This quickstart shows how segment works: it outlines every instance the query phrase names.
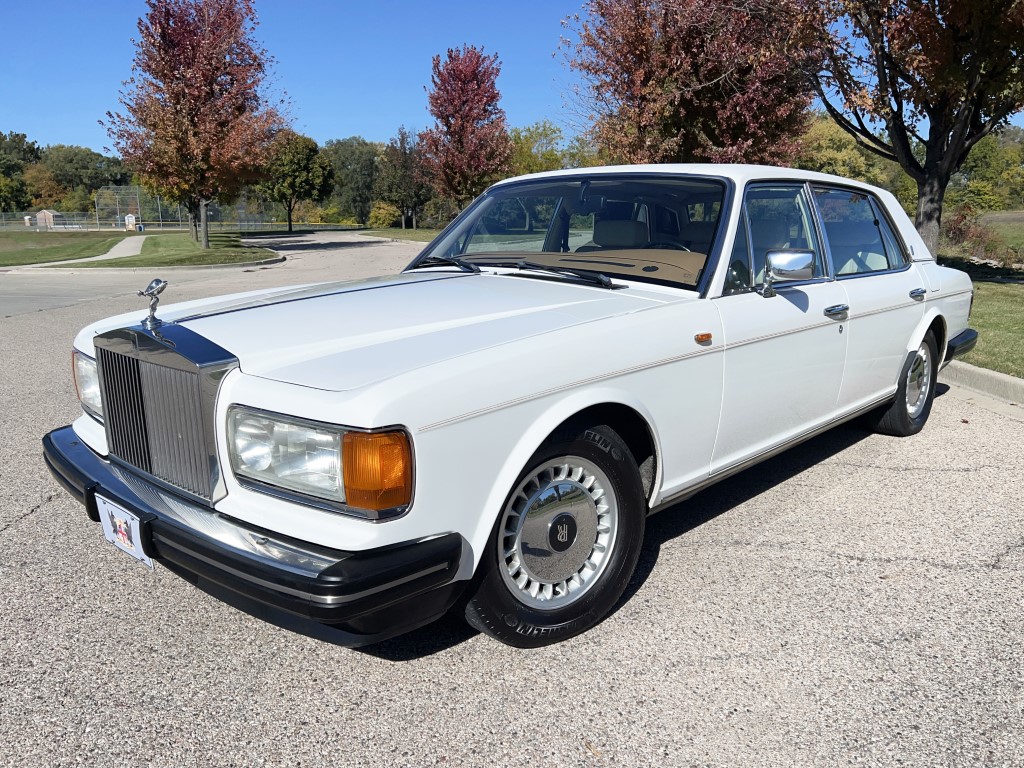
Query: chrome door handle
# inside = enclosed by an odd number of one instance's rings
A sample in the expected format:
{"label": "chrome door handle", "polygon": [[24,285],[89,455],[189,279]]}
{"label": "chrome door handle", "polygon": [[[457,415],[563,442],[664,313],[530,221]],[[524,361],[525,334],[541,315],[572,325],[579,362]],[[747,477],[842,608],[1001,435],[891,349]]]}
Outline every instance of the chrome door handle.
{"label": "chrome door handle", "polygon": [[916,300],[923,299],[926,294],[926,290],[923,288],[917,288],[909,291],[909,297]]}
{"label": "chrome door handle", "polygon": [[834,317],[843,315],[849,313],[849,306],[845,304],[831,306],[824,309],[824,314],[830,317]]}

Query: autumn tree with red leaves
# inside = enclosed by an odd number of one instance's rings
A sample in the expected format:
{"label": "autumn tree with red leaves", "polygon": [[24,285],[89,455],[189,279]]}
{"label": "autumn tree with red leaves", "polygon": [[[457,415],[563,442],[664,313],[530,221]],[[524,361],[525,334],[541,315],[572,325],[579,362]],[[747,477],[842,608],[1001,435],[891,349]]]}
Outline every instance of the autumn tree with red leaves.
{"label": "autumn tree with red leaves", "polygon": [[797,0],[652,0],[588,0],[582,14],[566,21],[565,26],[577,36],[575,41],[563,40],[570,67],[583,74],[584,87],[579,94],[593,124],[593,136],[603,154],[614,160],[631,163],[691,162],[696,161],[786,163],[795,155],[811,94],[802,71],[814,53]]}
{"label": "autumn tree with red leaves", "polygon": [[432,68],[432,89],[428,91],[429,111],[435,119],[434,126],[420,135],[424,162],[433,183],[439,194],[463,206],[507,170],[512,147],[506,125],[505,114],[499,105],[500,95],[496,83],[501,65],[496,54],[486,56],[481,49],[466,45],[461,50],[449,49],[443,62],[440,55],[434,56]]}
{"label": "autumn tree with red leaves", "polygon": [[125,82],[120,100],[127,113],[108,113],[107,130],[126,165],[141,176],[145,184],[187,207],[195,239],[208,249],[207,203],[215,199],[232,200],[244,185],[258,180],[272,137],[284,124],[276,109],[268,106],[260,90],[271,59],[255,40],[256,14],[251,0],[147,0],[148,13],[139,20],[132,79]]}
{"label": "autumn tree with red leaves", "polygon": [[939,237],[942,209],[947,185],[976,144],[1024,108],[1024,2],[1013,0],[832,0],[824,7],[832,22],[824,27],[824,65],[813,73],[819,97],[832,118],[868,150],[897,162],[918,185],[916,224],[928,248],[935,252]]}

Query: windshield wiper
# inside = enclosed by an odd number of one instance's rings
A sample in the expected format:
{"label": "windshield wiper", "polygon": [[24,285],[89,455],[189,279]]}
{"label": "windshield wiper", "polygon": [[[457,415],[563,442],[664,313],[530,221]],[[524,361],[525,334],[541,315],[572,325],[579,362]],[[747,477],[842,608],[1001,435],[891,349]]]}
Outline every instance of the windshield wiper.
{"label": "windshield wiper", "polygon": [[431,254],[416,264],[414,268],[426,265],[432,262],[444,263],[454,265],[464,272],[475,273],[480,273],[479,267],[474,264],[466,262],[458,257],[438,254]]}
{"label": "windshield wiper", "polygon": [[624,287],[613,283],[607,275],[595,271],[548,265],[526,260],[520,260],[514,263],[517,269],[522,270],[527,269],[546,272],[567,277],[577,278],[604,288],[613,289]]}

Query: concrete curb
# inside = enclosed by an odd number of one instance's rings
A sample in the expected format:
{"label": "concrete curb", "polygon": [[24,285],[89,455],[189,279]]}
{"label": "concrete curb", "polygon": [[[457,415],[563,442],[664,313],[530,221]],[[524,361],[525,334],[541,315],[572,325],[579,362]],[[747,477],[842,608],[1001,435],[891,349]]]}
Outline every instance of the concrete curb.
{"label": "concrete curb", "polygon": [[1024,404],[1024,379],[971,365],[954,359],[939,374],[939,379],[945,383],[979,392],[994,398],[1016,404]]}
{"label": "concrete curb", "polygon": [[[288,258],[284,256],[278,256],[273,258],[258,261],[218,264],[168,266],[102,267],[86,268],[91,272],[97,270],[131,272],[136,272],[140,270],[159,271],[194,270],[220,269],[242,267],[266,266],[285,262]],[[72,267],[46,267],[46,271],[69,272],[80,271]]]}

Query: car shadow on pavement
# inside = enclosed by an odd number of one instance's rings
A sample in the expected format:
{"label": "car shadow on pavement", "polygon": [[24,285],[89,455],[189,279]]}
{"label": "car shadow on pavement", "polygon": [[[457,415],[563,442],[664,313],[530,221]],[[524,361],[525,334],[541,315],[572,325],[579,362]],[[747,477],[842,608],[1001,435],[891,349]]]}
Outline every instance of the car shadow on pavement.
{"label": "car shadow on pavement", "polygon": [[648,519],[643,546],[636,569],[621,599],[609,616],[615,613],[642,587],[657,565],[662,544],[684,535],[723,514],[749,501],[869,437],[873,434],[856,421],[837,427],[709,487],[690,498],[672,505]]}

